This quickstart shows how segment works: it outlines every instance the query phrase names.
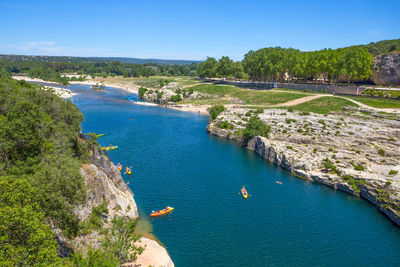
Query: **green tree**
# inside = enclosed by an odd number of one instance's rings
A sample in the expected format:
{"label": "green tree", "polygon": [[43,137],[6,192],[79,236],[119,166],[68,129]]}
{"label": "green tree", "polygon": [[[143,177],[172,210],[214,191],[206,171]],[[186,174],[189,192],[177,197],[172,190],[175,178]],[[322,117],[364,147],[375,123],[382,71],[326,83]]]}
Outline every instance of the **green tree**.
{"label": "green tree", "polygon": [[260,120],[258,117],[254,116],[255,117],[251,117],[249,121],[246,125],[246,127],[243,136],[244,140],[247,141],[256,136],[269,137],[269,134],[271,130],[271,127]]}
{"label": "green tree", "polygon": [[212,78],[217,77],[217,73],[218,65],[219,65],[215,58],[209,57],[208,56],[207,60],[199,64],[198,71],[197,70],[199,77],[206,78]]}
{"label": "green tree", "polygon": [[229,57],[225,56],[223,56],[219,61],[219,63],[217,67],[217,76],[225,78],[226,77],[232,77],[234,73],[234,67],[235,67],[234,63]]}

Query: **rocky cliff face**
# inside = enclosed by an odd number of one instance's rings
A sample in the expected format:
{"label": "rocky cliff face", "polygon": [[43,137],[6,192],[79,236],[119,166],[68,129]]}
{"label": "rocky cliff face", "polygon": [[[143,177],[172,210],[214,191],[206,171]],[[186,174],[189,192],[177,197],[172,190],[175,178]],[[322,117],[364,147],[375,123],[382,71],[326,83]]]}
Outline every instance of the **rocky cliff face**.
{"label": "rocky cliff face", "polygon": [[85,184],[87,189],[87,200],[84,205],[76,209],[76,213],[81,220],[85,220],[89,217],[93,207],[101,205],[105,199],[109,213],[108,212],[108,217],[118,216],[136,220],[138,213],[135,201],[133,197],[133,193],[123,180],[120,173],[115,165],[97,149],[93,149],[93,155],[90,160],[91,163],[83,164],[81,168],[81,173],[85,180]]}
{"label": "rocky cliff face", "polygon": [[[253,151],[268,160],[290,171],[295,175],[308,180],[324,184],[367,199],[400,226],[400,155],[399,151],[400,139],[400,117],[395,115],[375,113],[371,111],[350,109],[342,112],[325,116],[317,114],[303,115],[297,112],[287,113],[282,110],[266,110],[260,114],[254,114],[248,109],[228,109],[219,115],[217,119],[209,124],[207,129],[212,134],[231,139],[241,140],[241,135],[250,116],[257,116],[265,123],[271,126],[271,135],[267,138],[258,136],[253,138],[246,144],[246,148]],[[234,126],[233,129],[221,129],[218,125],[226,125],[226,122]]]}
{"label": "rocky cliff face", "polygon": [[371,79],[375,84],[380,85],[400,85],[400,52],[390,52],[392,53],[382,54],[375,57],[373,63]]}

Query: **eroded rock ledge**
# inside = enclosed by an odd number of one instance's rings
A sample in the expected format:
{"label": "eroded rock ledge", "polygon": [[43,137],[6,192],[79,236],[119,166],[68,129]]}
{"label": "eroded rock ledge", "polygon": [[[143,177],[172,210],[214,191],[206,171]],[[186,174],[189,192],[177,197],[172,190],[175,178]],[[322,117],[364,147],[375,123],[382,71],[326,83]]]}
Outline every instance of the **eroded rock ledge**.
{"label": "eroded rock ledge", "polygon": [[[265,123],[271,126],[271,132],[269,138],[257,136],[248,141],[245,145],[247,149],[252,150],[264,158],[290,171],[295,175],[305,179],[323,184],[365,198],[375,205],[395,223],[400,226],[400,149],[400,117],[393,114],[376,113],[368,110],[349,109],[334,114],[324,115],[293,112],[277,109],[265,110],[259,114],[253,110],[242,108],[238,109],[230,108],[219,115],[215,121],[210,121],[207,130],[211,134],[230,139],[242,141],[242,135],[248,120],[253,116],[257,116]],[[324,164],[327,158],[330,164]]]}

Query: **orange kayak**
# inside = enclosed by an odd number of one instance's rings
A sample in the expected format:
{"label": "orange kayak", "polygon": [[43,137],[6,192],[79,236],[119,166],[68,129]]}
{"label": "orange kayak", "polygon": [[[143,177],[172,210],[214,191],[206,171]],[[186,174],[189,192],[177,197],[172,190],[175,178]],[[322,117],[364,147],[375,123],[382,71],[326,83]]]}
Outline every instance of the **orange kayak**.
{"label": "orange kayak", "polygon": [[167,207],[164,209],[157,211],[151,213],[150,216],[153,217],[160,216],[168,213],[174,210],[174,208],[172,207],[168,207],[170,206]]}
{"label": "orange kayak", "polygon": [[243,189],[242,187],[241,191],[243,198],[247,199],[248,195],[247,191],[243,185]]}

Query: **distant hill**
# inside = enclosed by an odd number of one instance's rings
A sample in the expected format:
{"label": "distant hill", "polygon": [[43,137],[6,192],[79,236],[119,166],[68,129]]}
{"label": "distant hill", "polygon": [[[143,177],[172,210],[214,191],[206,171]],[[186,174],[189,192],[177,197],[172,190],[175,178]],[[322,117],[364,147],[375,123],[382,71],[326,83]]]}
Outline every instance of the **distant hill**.
{"label": "distant hill", "polygon": [[360,45],[356,47],[363,47],[367,49],[372,55],[376,56],[385,53],[396,51],[400,51],[400,39],[395,39],[391,40],[385,40],[377,42],[372,42],[366,45]]}
{"label": "distant hill", "polygon": [[202,61],[186,60],[174,60],[152,59],[129,58],[119,57],[81,57],[59,56],[41,56],[19,55],[0,55],[0,59],[12,62],[32,61],[41,62],[58,62],[81,63],[97,63],[104,62],[117,61],[125,63],[138,64],[146,64],[169,65],[189,65],[193,63],[199,63]]}

